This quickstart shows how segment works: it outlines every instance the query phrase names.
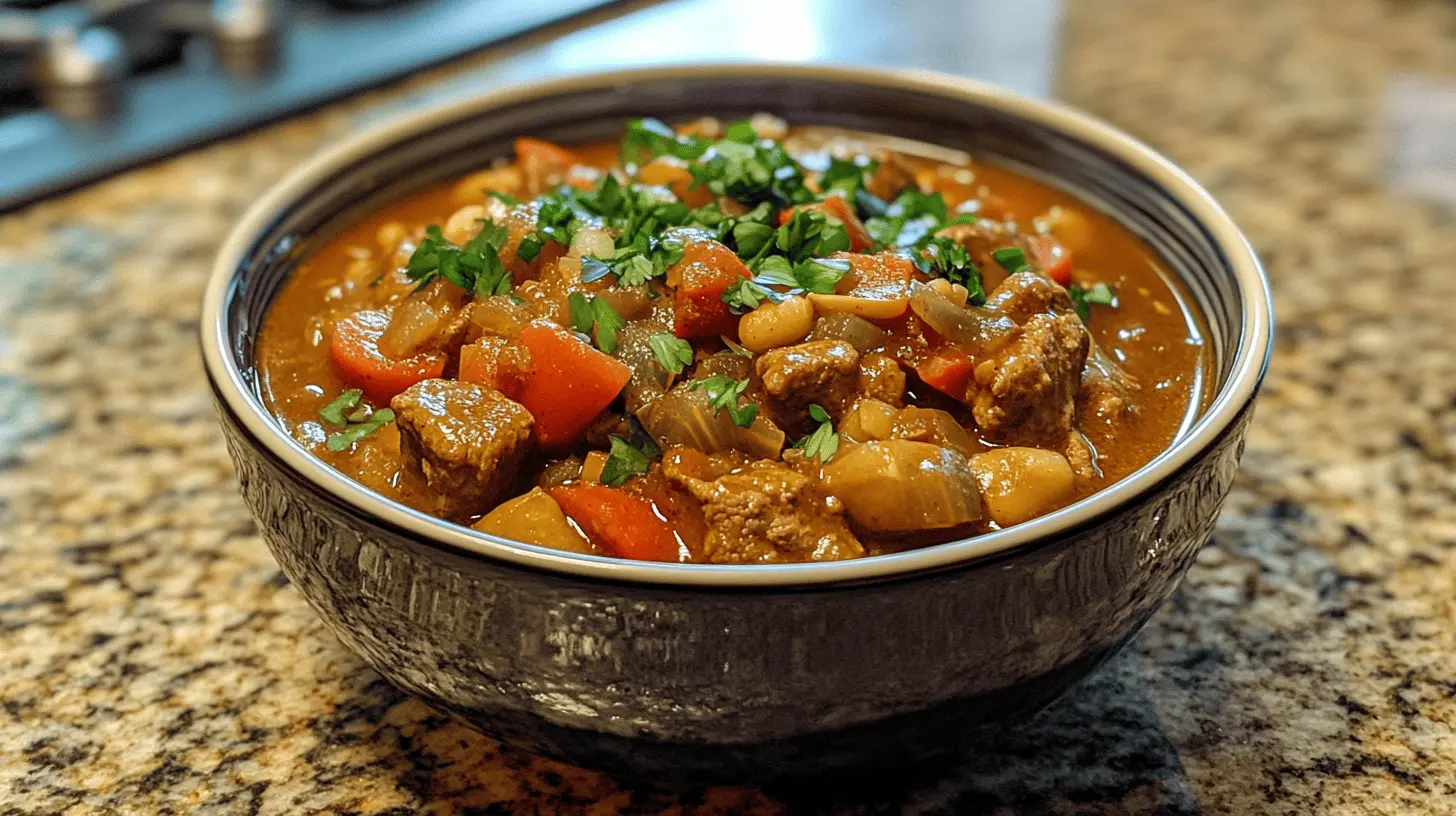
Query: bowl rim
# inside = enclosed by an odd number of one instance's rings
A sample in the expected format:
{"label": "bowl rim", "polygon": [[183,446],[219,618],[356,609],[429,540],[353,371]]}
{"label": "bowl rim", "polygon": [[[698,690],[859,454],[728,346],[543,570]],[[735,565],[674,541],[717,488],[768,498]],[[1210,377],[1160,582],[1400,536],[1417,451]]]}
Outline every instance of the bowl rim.
{"label": "bowl rim", "polygon": [[[695,63],[584,73],[510,85],[399,115],[327,146],[275,184],[245,212],[220,249],[203,297],[200,327],[204,367],[219,401],[254,441],[305,480],[366,517],[417,540],[476,557],[594,580],[710,588],[736,587],[787,588],[893,578],[957,566],[1059,539],[1117,512],[1178,473],[1218,443],[1256,396],[1271,355],[1273,322],[1270,286],[1252,247],[1227,214],[1195,180],[1150,147],[1109,124],[1060,103],[1032,99],[983,82],[924,70],[779,63]],[[286,206],[311,195],[317,181],[408,137],[492,109],[544,95],[617,87],[650,79],[814,80],[906,89],[1009,113],[1078,140],[1120,160],[1165,190],[1205,229],[1230,266],[1238,284],[1241,321],[1229,376],[1192,428],[1152,460],[1119,481],[1061,510],[1007,529],[919,549],[847,561],[775,565],[670,564],[573,554],[508,540],[438,519],[377,494],[310,454],[270,415],[231,357],[225,317],[245,253]]]}

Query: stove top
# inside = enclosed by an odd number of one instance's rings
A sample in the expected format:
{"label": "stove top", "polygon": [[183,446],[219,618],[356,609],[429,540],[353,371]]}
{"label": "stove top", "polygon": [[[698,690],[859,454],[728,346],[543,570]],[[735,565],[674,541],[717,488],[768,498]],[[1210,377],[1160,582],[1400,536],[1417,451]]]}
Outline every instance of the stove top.
{"label": "stove top", "polygon": [[242,129],[399,76],[608,3],[604,0],[7,0],[0,0],[0,211],[180,149]]}

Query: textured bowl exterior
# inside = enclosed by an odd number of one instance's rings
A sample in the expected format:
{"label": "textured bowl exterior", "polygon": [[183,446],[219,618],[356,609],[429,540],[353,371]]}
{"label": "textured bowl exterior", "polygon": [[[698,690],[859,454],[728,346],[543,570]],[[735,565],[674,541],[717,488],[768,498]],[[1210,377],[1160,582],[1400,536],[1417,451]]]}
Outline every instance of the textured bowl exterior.
{"label": "textured bowl exterior", "polygon": [[[962,81],[846,69],[720,66],[627,72],[508,92],[431,111],[344,146],[284,183],[247,218],[223,253],[204,310],[203,353],[243,493],[286,575],[343,641],[397,686],[497,737],[587,765],[663,780],[755,779],[917,759],[973,742],[976,730],[1041,708],[1131,638],[1173,591],[1207,538],[1234,477],[1269,343],[1267,291],[1248,245],[1207,196],[1155,155],[1121,135],[1077,115]],[[629,116],[742,115],[759,109],[801,122],[834,124],[910,137],[996,158],[1051,180],[1112,214],[1159,251],[1205,319],[1215,400],[1169,452],[1107,491],[1040,520],[977,539],[851,563],[790,567],[680,568],[562,555],[444,525],[372,495],[313,460],[263,412],[251,363],[254,338],[272,297],[303,254],[354,213],[415,187],[484,165],[524,131],[567,142],[607,135]]]}
{"label": "textured bowl exterior", "polygon": [[962,746],[974,728],[1038,710],[1133,636],[1174,590],[1207,538],[1237,470],[1249,411],[1194,464],[1121,513],[1055,541],[931,574],[805,590],[680,589],[578,580],[445,550],[352,512],[270,456],[222,409],[222,423],[245,498],[283,571],[340,639],[395,685],[491,735],[574,761],[652,778],[758,778],[885,762],[887,749],[906,760]]}

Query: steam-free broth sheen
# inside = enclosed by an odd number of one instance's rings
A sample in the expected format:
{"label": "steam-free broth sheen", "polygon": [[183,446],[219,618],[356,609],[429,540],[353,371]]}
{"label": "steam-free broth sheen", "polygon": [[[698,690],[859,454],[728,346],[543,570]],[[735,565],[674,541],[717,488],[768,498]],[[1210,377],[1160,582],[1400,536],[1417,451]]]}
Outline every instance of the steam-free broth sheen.
{"label": "steam-free broth sheen", "polygon": [[856,558],[979,534],[1049,513],[1123,478],[1163,451],[1203,404],[1205,354],[1196,319],[1149,249],[1111,219],[1057,190],[989,163],[901,140],[785,123],[762,115],[744,122],[628,123],[622,142],[566,148],[523,136],[511,161],[387,205],[349,226],[304,260],[273,303],[258,341],[256,362],[268,405],[296,440],[331,466],[390,499],[496,535],[569,551],[662,561],[773,563]]}

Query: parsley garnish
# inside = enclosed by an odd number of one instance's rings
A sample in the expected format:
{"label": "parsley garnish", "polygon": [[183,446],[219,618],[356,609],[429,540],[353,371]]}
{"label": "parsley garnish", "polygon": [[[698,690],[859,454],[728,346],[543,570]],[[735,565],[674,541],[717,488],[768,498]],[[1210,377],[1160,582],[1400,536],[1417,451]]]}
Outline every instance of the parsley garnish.
{"label": "parsley garnish", "polygon": [[1116,306],[1115,292],[1105,283],[1100,282],[1087,289],[1075,285],[1069,286],[1067,291],[1076,312],[1084,323],[1090,320],[1090,305]]}
{"label": "parsley garnish", "polygon": [[1007,247],[991,251],[992,258],[1010,274],[1016,274],[1030,269],[1029,263],[1023,250],[1016,247]]}
{"label": "parsley garnish", "polygon": [[739,278],[725,290],[721,298],[722,302],[728,305],[731,313],[741,315],[758,307],[763,300],[778,302],[785,299],[785,295],[767,288],[756,280],[744,278]]}
{"label": "parsley garnish", "polygon": [[593,256],[584,256],[581,260],[582,266],[581,279],[585,282],[591,282],[610,274],[616,275],[619,288],[646,284],[651,278],[663,276],[667,269],[682,260],[685,248],[683,242],[675,238],[650,238],[639,234],[631,245],[619,246],[611,258],[600,258]]}
{"label": "parsley garnish", "polygon": [[716,416],[721,409],[727,409],[734,422],[741,427],[751,427],[758,411],[758,405],[751,403],[742,406],[738,404],[740,397],[749,385],[749,379],[737,380],[721,375],[715,375],[701,380],[695,380],[688,385],[689,389],[704,390],[708,397],[710,407]]}
{"label": "parsley garnish", "polygon": [[922,193],[912,188],[904,191],[891,203],[886,206],[883,214],[868,219],[865,223],[866,230],[877,243],[884,246],[912,247],[931,236],[937,231],[951,224],[972,222],[975,217],[964,213],[950,219],[944,196],[940,192]]}
{"label": "parsley garnish", "polygon": [[510,273],[504,269],[499,252],[509,238],[508,228],[483,218],[479,232],[462,247],[457,248],[448,242],[437,225],[427,226],[426,237],[413,252],[406,267],[406,276],[417,284],[416,291],[423,288],[438,278],[442,278],[466,290],[482,296],[510,293],[512,283]]}
{"label": "parsley garnish", "polygon": [[820,176],[819,183],[824,195],[840,192],[851,202],[856,201],[857,193],[865,189],[867,177],[875,172],[879,163],[866,156],[859,155],[850,160],[831,157],[828,168]]}
{"label": "parsley garnish", "polygon": [[847,259],[811,258],[794,266],[794,276],[801,287],[811,293],[830,294],[834,292],[838,283],[850,271],[850,263]]}
{"label": "parsley garnish", "polygon": [[657,119],[645,118],[628,120],[619,148],[622,165],[627,166],[642,164],[644,160],[663,155],[669,155],[689,161],[699,158],[708,148],[709,142],[693,137],[679,135],[668,126]]}
{"label": "parsley garnish", "polygon": [[696,185],[703,186],[716,195],[725,195],[745,204],[754,204],[766,201],[782,206],[805,203],[813,199],[813,193],[805,186],[803,171],[779,142],[759,138],[746,119],[731,124],[726,128],[723,139],[714,143],[702,156],[699,163],[689,166]]}
{"label": "parsley garnish", "polygon": [[600,479],[602,484],[610,486],[619,486],[632,476],[648,473],[651,457],[649,452],[634,446],[631,442],[619,436],[613,435],[609,437],[610,452],[601,472]]}
{"label": "parsley garnish", "polygon": [[828,463],[837,452],[839,441],[838,435],[834,432],[831,419],[825,410],[817,404],[809,404],[808,411],[811,418],[820,424],[813,432],[794,443],[793,447],[803,450],[808,457],[813,458],[817,457],[821,463]]}
{"label": "parsley garnish", "polygon": [[851,243],[847,229],[836,219],[830,219],[824,212],[813,209],[801,208],[794,211],[789,221],[778,228],[774,235],[774,248],[790,260],[796,263],[811,257],[823,257],[838,251],[849,250]]}
{"label": "parsley garnish", "polygon": [[659,333],[649,336],[648,341],[649,346],[657,361],[665,370],[672,374],[680,374],[684,367],[693,363],[694,357],[694,350],[690,343],[669,333]]}
{"label": "parsley garnish", "polygon": [[960,284],[968,290],[968,304],[976,306],[984,305],[986,298],[981,273],[964,246],[950,238],[931,238],[924,242],[918,251],[912,256],[917,269],[928,275],[943,277],[955,284]]}
{"label": "parsley garnish", "polygon": [[362,400],[362,389],[350,389],[344,391],[327,405],[318,412],[318,416],[327,422],[337,425],[346,425],[347,421],[344,412],[356,408]]}
{"label": "parsley garnish", "polygon": [[344,426],[343,430],[331,433],[326,438],[325,443],[328,450],[336,452],[347,450],[359,441],[395,420],[395,413],[387,408],[373,410],[366,404],[362,404],[362,390],[351,389],[343,392],[318,412],[319,417],[330,424]]}
{"label": "parsley garnish", "polygon": [[617,332],[626,325],[626,321],[616,312],[606,300],[598,296],[590,298],[580,291],[568,294],[568,305],[571,328],[582,334],[591,334],[598,348],[609,354],[615,353],[618,346]]}
{"label": "parsley garnish", "polygon": [[503,191],[492,189],[485,190],[486,195],[500,201],[508,207],[517,206],[520,202],[518,198]]}

